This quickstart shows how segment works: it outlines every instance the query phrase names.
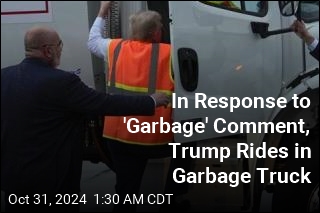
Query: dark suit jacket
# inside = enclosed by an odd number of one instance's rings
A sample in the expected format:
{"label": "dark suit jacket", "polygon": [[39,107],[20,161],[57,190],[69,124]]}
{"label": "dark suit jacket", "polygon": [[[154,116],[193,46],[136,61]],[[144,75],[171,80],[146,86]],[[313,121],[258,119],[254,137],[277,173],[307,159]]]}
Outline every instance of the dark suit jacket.
{"label": "dark suit jacket", "polygon": [[82,162],[82,141],[84,133],[84,118],[88,115],[153,115],[155,108],[154,100],[149,96],[130,96],[108,95],[96,91],[86,86],[77,75],[57,69],[52,68],[37,59],[24,59],[20,64],[2,69],[1,74],[1,189],[8,192],[37,193],[78,193],[80,189],[80,181]]}
{"label": "dark suit jacket", "polygon": [[311,52],[310,53],[311,55],[319,61],[319,42],[315,49]]}

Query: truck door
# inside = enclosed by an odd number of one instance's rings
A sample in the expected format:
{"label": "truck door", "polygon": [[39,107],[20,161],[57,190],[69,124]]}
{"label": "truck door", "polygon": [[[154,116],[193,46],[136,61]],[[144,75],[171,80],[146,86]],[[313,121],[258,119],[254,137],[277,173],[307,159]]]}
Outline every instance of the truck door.
{"label": "truck door", "polygon": [[[195,94],[201,94],[209,99],[211,97],[222,98],[238,97],[241,99],[245,97],[278,97],[281,89],[282,67],[282,53],[281,36],[272,36],[261,40],[259,35],[252,33],[251,22],[264,22],[269,24],[269,30],[281,28],[278,2],[256,1],[235,1],[229,2],[217,1],[170,1],[169,7],[171,23],[170,30],[172,49],[172,58],[175,82],[176,105],[174,109],[174,121],[184,123],[202,121],[206,125],[204,133],[195,133],[190,137],[186,137],[181,134],[175,134],[175,141],[180,142],[196,141],[230,135],[229,130],[218,134],[214,129],[214,123],[216,119],[223,118],[227,123],[218,122],[220,131],[231,122],[258,121],[265,121],[270,113],[270,109],[253,108],[247,109],[240,108],[230,112],[229,108],[215,107],[217,108],[203,107],[195,108]],[[182,101],[179,109],[178,102],[179,97],[187,98],[188,106]]]}

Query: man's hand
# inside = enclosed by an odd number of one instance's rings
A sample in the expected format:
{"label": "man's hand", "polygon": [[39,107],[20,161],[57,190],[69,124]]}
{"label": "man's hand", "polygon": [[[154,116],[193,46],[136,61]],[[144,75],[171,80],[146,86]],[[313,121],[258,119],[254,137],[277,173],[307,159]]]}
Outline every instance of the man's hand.
{"label": "man's hand", "polygon": [[166,94],[162,93],[155,93],[150,96],[154,99],[155,103],[155,106],[158,107],[162,106],[167,107],[167,106],[170,102],[170,100],[168,96]]}
{"label": "man's hand", "polygon": [[107,16],[110,8],[111,6],[112,1],[101,1],[100,3],[100,7],[98,15],[98,17],[102,17],[103,18]]}
{"label": "man's hand", "polygon": [[305,24],[301,21],[297,20],[295,20],[291,26],[290,28],[294,31],[297,35],[298,36],[305,41],[308,45],[312,43],[314,39],[313,35],[312,37],[311,35],[306,28]]}

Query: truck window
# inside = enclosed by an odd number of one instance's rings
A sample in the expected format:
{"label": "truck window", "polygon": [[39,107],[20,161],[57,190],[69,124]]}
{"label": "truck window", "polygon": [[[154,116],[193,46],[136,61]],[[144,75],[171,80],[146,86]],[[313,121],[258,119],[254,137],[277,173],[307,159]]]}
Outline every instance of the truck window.
{"label": "truck window", "polygon": [[267,11],[267,1],[200,1],[203,3],[211,6],[218,7],[223,9],[230,10],[236,12],[248,14],[256,16],[265,16]]}
{"label": "truck window", "polygon": [[309,23],[317,21],[319,21],[319,2],[317,1],[302,1],[301,4],[301,17],[304,22]]}

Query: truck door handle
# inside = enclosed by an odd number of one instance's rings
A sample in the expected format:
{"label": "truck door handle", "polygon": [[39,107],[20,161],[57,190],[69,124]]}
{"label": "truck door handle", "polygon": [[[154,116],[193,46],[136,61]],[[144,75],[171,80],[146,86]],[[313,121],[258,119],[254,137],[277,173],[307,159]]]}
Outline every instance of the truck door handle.
{"label": "truck door handle", "polygon": [[178,59],[179,63],[180,77],[181,83],[183,87],[186,91],[192,92],[192,91],[196,90],[196,89],[198,85],[198,58],[196,53],[193,49],[187,48],[181,48],[179,49],[178,50]]}

